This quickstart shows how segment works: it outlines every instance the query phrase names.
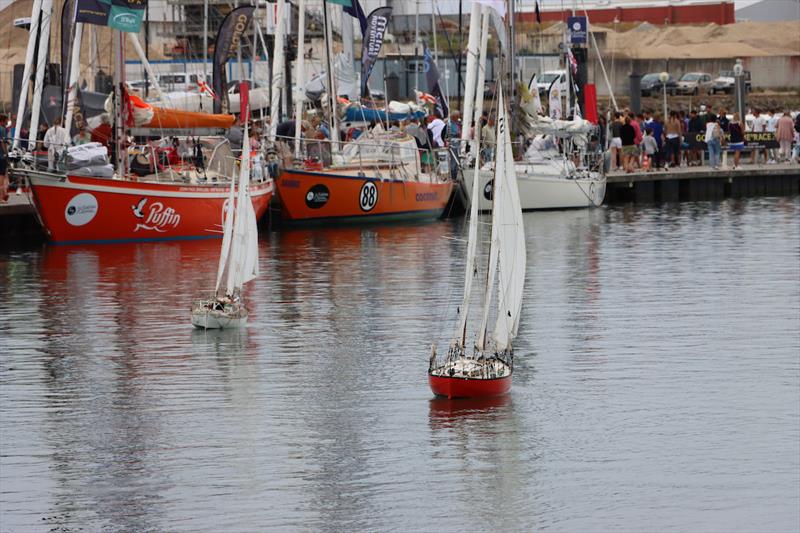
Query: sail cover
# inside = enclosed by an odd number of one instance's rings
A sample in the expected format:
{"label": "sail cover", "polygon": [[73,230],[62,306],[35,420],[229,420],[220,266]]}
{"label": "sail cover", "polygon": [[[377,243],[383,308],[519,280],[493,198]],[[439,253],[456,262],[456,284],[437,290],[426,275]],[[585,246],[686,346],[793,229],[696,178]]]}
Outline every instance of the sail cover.
{"label": "sail cover", "polygon": [[493,210],[493,223],[493,230],[497,228],[498,256],[498,302],[497,319],[493,335],[496,347],[499,351],[508,348],[517,332],[522,301],[526,264],[526,249],[524,229],[509,129],[502,88],[498,96],[497,152],[495,183],[503,186],[496,187]]}

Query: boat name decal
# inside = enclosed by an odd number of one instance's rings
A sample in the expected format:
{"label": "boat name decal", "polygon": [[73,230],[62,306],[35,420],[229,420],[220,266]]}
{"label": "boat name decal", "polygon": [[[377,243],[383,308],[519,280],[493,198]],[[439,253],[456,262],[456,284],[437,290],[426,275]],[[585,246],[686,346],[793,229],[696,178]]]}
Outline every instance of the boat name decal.
{"label": "boat name decal", "polygon": [[73,226],[82,226],[90,222],[96,216],[98,209],[98,204],[97,200],[92,194],[86,193],[80,193],[72,198],[68,203],[65,209],[65,218],[68,223]]}
{"label": "boat name decal", "polygon": [[438,192],[425,192],[423,193],[417,193],[415,197],[417,202],[434,201],[438,200]]}
{"label": "boat name decal", "polygon": [[281,180],[281,185],[287,188],[299,188],[300,186],[300,181],[298,180],[284,179]]}
{"label": "boat name decal", "polygon": [[359,195],[359,205],[362,211],[369,212],[374,208],[378,200],[378,191],[376,185],[371,181],[365,181],[361,188]]}
{"label": "boat name decal", "polygon": [[330,193],[328,187],[322,184],[317,184],[309,189],[305,196],[305,202],[307,206],[312,209],[318,209],[325,205],[330,200]]}
{"label": "boat name decal", "polygon": [[166,232],[169,227],[175,228],[180,224],[181,216],[171,207],[165,207],[163,203],[156,201],[147,206],[147,198],[143,198],[135,205],[131,206],[135,217],[143,221],[136,224],[134,231],[145,230],[160,232]]}

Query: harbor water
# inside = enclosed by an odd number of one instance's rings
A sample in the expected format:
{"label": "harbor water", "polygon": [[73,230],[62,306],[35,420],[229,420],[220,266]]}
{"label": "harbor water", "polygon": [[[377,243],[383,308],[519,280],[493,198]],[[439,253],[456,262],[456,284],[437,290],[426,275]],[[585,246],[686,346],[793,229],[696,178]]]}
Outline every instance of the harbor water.
{"label": "harbor water", "polygon": [[189,326],[189,306],[199,292],[213,288],[219,240],[116,245],[7,247],[0,252],[0,532],[39,531],[214,532],[283,531],[800,531],[800,196],[525,214],[528,269],[511,395],[491,402],[433,400],[426,375],[431,343],[449,343],[463,284],[466,226],[463,219],[426,224],[264,232],[261,237],[261,276],[247,287],[251,324],[243,331],[203,332]]}

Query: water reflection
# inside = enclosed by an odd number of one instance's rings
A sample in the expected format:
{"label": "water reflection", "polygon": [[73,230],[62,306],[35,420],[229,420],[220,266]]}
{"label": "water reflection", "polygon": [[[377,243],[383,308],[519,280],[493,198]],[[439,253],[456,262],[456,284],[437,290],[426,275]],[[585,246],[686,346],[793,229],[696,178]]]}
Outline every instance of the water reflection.
{"label": "water reflection", "polygon": [[0,251],[0,522],[5,532],[46,529],[99,531],[408,530],[559,530],[660,529],[797,530],[800,526],[800,497],[795,490],[800,469],[800,340],[797,335],[800,306],[800,198],[747,200],[525,214],[529,266],[511,395],[483,402],[432,399],[425,373],[430,344],[449,342],[463,285],[464,222],[265,233],[260,243],[261,275],[248,288],[250,324],[241,331],[200,331],[189,326],[189,307],[196,293],[213,287],[220,242],[206,241],[109,246],[46,247]]}

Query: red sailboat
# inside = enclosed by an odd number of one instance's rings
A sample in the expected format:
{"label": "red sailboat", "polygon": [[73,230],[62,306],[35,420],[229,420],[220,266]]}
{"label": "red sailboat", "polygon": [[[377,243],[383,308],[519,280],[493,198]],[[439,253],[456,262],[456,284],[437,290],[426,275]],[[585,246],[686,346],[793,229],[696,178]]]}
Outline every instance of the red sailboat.
{"label": "red sailboat", "polygon": [[[469,354],[466,344],[468,319],[473,281],[478,272],[477,257],[478,233],[478,201],[471,204],[464,297],[459,312],[459,320],[455,336],[443,361],[437,360],[436,347],[432,348],[429,366],[429,383],[434,394],[448,398],[487,397],[505,394],[510,390],[513,371],[513,353],[512,342],[518,331],[526,266],[525,236],[510,137],[506,116],[502,87],[498,83],[497,160],[495,166],[493,205],[488,267],[484,293],[483,311],[474,350]],[[487,333],[492,298],[495,288],[495,277],[497,277],[497,300],[495,326],[489,339]],[[476,193],[477,180],[473,180],[473,199]]]}

